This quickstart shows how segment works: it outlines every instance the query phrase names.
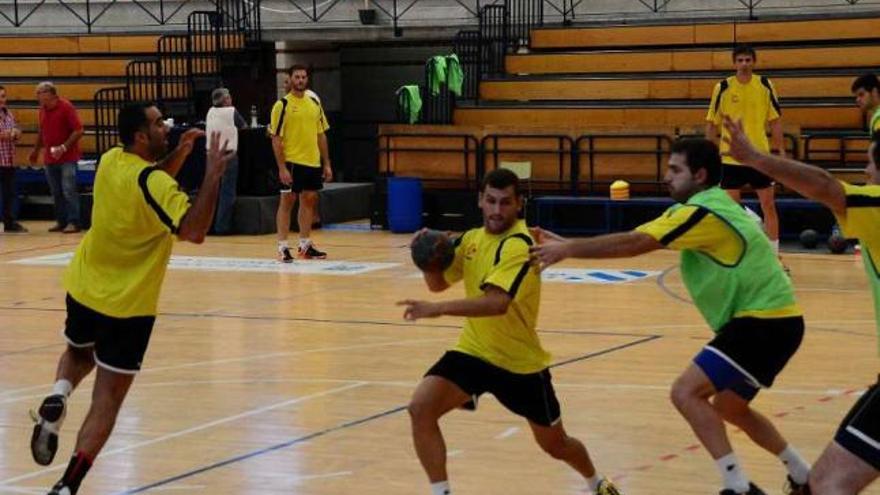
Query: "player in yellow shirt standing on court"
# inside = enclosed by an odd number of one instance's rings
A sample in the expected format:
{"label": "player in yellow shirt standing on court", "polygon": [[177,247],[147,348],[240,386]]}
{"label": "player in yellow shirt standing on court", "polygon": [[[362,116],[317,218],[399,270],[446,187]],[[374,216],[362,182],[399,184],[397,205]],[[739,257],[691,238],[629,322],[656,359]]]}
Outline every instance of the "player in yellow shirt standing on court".
{"label": "player in yellow shirt standing on court", "polygon": [[90,409],[79,432],[74,453],[63,476],[50,491],[49,495],[75,495],[84,477],[109,437],[124,399],[141,365],[155,321],[160,290],[174,241],[172,237],[201,244],[212,222],[221,177],[232,154],[219,146],[219,133],[211,137],[204,180],[192,205],[173,178],[193,148],[193,141],[205,133],[199,130],[184,132],[177,149],[166,157],[168,129],[157,106],[141,103],[126,106],[119,112],[118,125],[122,147],[115,147],[102,155],[95,179],[92,226],[79,245],[65,274],[67,318],[64,333],[68,346],[59,360],[53,394],[45,398],[35,416],[36,423],[30,446],[34,460],[41,465],[51,464],[57,450],[59,429],[66,413],[67,398],[75,387],[97,366]]}
{"label": "player in yellow shirt standing on court", "polygon": [[451,495],[446,468],[446,446],[437,421],[456,407],[475,409],[478,397],[485,392],[493,394],[508,410],[526,419],[538,444],[552,457],[566,462],[586,479],[592,491],[598,495],[620,495],[617,487],[597,473],[583,444],[567,434],[562,424],[560,407],[553,388],[549,369],[550,355],[542,347],[536,332],[541,282],[539,273],[529,265],[529,247],[534,243],[524,221],[516,218],[523,205],[517,176],[507,169],[497,169],[486,175],[479,196],[485,226],[468,231],[455,241],[455,255],[452,264],[444,271],[423,271],[425,282],[431,291],[440,292],[463,279],[467,298],[440,302],[406,300],[398,304],[406,306],[404,318],[411,321],[447,315],[467,317],[457,345],[432,366],[414,392],[409,408],[415,449],[431,484],[432,495]]}
{"label": "player in yellow shirt standing on court", "polygon": [[[733,60],[736,70],[736,74],[721,81],[714,87],[706,120],[705,138],[717,143],[720,129],[722,138],[727,137],[727,132],[722,125],[722,119],[725,115],[742,122],[751,141],[763,152],[769,152],[770,146],[766,133],[769,125],[774,150],[781,156],[785,154],[781,116],[782,112],[775,89],[768,78],[752,73],[757,60],[756,51],[749,45],[739,45],[733,51]],[[748,184],[757,193],[763,213],[764,228],[778,256],[779,240],[779,222],[775,204],[774,184],[771,178],[727,155],[727,143],[722,139],[720,146],[722,157],[722,176],[720,185],[735,201],[740,202],[742,188]]]}
{"label": "player in yellow shirt standing on court", "polygon": [[327,254],[316,249],[310,239],[319,192],[323,187],[323,183],[332,181],[333,175],[325,132],[330,128],[319,100],[307,92],[308,72],[304,66],[294,64],[289,71],[290,92],[273,105],[269,130],[272,136],[272,143],[281,182],[280,199],[276,220],[279,261],[289,263],[293,261],[287,239],[290,225],[290,215],[297,196],[300,200],[297,219],[299,228],[298,257],[305,259],[325,259]]}

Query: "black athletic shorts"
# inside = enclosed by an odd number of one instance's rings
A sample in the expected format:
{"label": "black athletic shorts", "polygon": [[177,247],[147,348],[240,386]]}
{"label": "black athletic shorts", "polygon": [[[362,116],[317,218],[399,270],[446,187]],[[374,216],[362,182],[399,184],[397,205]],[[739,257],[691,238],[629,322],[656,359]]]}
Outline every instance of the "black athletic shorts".
{"label": "black athletic shorts", "polygon": [[722,175],[720,185],[722,189],[740,189],[749,184],[754,190],[764,189],[772,186],[773,182],[771,178],[755,169],[748,166],[722,164]]}
{"label": "black athletic shorts", "polygon": [[480,395],[487,392],[492,394],[510,411],[542,426],[551,426],[560,420],[560,407],[553,388],[549,369],[529,374],[517,374],[495,366],[483,360],[458,351],[448,351],[428,371],[424,376],[438,376],[453,382],[466,393],[472,397],[472,401],[463,406],[469,409],[475,409]]}
{"label": "black athletic shorts", "polygon": [[835,441],[844,448],[870,465],[876,470],[880,470],[880,376],[878,376],[878,383],[870,387],[849,412],[842,422],[835,436]]}
{"label": "black athletic shorts", "polygon": [[291,187],[281,184],[281,193],[293,191],[295,193],[299,193],[303,191],[318,191],[323,189],[323,169],[321,166],[313,167],[289,162],[285,162],[286,166],[292,177],[293,182]]}
{"label": "black athletic shorts", "polygon": [[[778,318],[763,318],[745,317],[732,319],[722,327],[716,337],[706,345],[695,361],[713,382],[716,390],[731,389],[750,401],[761,387],[770,387],[777,376],[800,346],[804,331],[804,321],[802,316]],[[712,359],[719,364],[725,363],[747,380],[745,385],[754,387],[754,393],[750,398],[736,382],[736,377],[726,374],[722,366],[714,365]]]}
{"label": "black athletic shorts", "polygon": [[77,348],[93,347],[96,361],[99,366],[118,373],[135,374],[140,370],[142,361],[146,351],[156,316],[147,316],[124,318],[115,318],[97,312],[79,303],[68,294],[66,298],[67,316],[64,335],[70,345]]}

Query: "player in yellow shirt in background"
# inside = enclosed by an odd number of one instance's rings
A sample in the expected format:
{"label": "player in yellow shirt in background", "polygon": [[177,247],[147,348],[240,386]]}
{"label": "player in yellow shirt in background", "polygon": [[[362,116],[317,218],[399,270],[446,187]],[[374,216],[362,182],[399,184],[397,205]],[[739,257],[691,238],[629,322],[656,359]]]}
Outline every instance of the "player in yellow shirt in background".
{"label": "player in yellow shirt in background", "polygon": [[[706,120],[705,137],[717,143],[720,129],[722,138],[727,137],[726,131],[722,126],[722,117],[727,116],[742,121],[746,132],[757,148],[768,153],[770,148],[766,133],[769,126],[774,150],[782,157],[785,153],[781,117],[782,111],[776,91],[768,78],[752,73],[757,60],[756,51],[749,45],[741,45],[734,48],[732,57],[737,73],[721,81],[714,87]],[[727,146],[723,138],[719,146],[722,156],[722,177],[720,185],[735,201],[741,202],[741,189],[748,184],[755,191],[759,199],[763,216],[764,229],[778,255],[779,245],[779,222],[775,204],[774,184],[770,178],[744,163],[739,162],[727,154]]]}
{"label": "player in yellow shirt in background", "polygon": [[508,410],[526,419],[537,442],[546,453],[567,463],[586,479],[591,490],[598,495],[619,495],[618,488],[597,473],[583,444],[567,434],[562,424],[560,409],[552,384],[549,368],[550,356],[542,347],[536,332],[541,282],[539,273],[529,265],[529,246],[534,244],[525,222],[516,218],[523,204],[517,176],[509,170],[497,169],[487,175],[482,185],[480,199],[484,223],[483,227],[468,231],[455,241],[455,256],[451,266],[444,271],[423,272],[426,284],[432,292],[440,292],[463,279],[467,298],[440,302],[406,300],[398,304],[406,306],[404,318],[411,321],[447,315],[467,317],[457,345],[432,366],[416,389],[409,405],[415,449],[431,484],[432,495],[451,495],[446,466],[446,447],[438,422],[441,417],[455,408],[475,409],[478,397],[485,392],[493,394]]}
{"label": "player in yellow shirt in background", "polygon": [[269,130],[272,137],[272,144],[281,182],[280,199],[276,217],[278,251],[277,256],[279,261],[289,263],[294,261],[287,240],[290,224],[290,215],[298,194],[300,200],[297,220],[299,228],[299,243],[297,254],[301,259],[324,259],[327,255],[315,247],[310,238],[318,200],[318,193],[323,187],[323,183],[334,179],[325,132],[330,128],[320,102],[315,94],[306,89],[308,84],[308,70],[302,65],[293,65],[289,72],[289,82],[290,92],[273,105]]}
{"label": "player in yellow shirt in background", "polygon": [[159,294],[176,235],[179,239],[201,244],[212,222],[220,180],[233,153],[220,146],[218,132],[211,136],[204,179],[193,204],[173,178],[192,150],[194,140],[205,134],[201,130],[191,130],[184,133],[176,150],[167,155],[167,128],[157,107],[151,104],[140,103],[127,105],[119,112],[118,127],[122,146],[111,149],[101,156],[95,179],[92,226],[81,241],[65,274],[67,316],[64,334],[68,344],[59,361],[53,393],[45,398],[34,417],[37,422],[31,440],[32,455],[38,464],[47,465],[52,462],[58,447],[58,434],[66,412],[67,399],[75,387],[97,366],[90,409],[79,432],[73,455],[63,476],[50,491],[49,495],[75,495],[83,479],[113,430],[120,407],[141,365],[156,317]]}

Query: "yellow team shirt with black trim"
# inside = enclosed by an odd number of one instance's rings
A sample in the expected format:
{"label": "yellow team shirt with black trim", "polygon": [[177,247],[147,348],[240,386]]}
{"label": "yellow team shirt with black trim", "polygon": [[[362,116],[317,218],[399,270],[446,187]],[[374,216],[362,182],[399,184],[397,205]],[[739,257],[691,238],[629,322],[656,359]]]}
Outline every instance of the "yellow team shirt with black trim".
{"label": "yellow team shirt with black trim", "polygon": [[649,235],[668,248],[681,251],[681,269],[683,280],[697,308],[716,333],[733,318],[753,317],[758,318],[777,318],[801,316],[802,312],[795,299],[790,279],[783,272],[769,242],[758,224],[722,190],[716,187],[695,195],[693,203],[673,206],[659,217],[635,229]]}
{"label": "yellow team shirt with black trim", "polygon": [[846,195],[846,210],[844,215],[836,215],[839,224],[847,238],[858,238],[862,251],[863,262],[874,300],[875,318],[877,322],[876,328],[878,333],[878,352],[880,352],[880,185],[874,185],[858,186],[841,181]]}
{"label": "yellow team shirt with black trim", "polygon": [[497,235],[490,234],[484,228],[472,229],[456,241],[455,257],[453,263],[444,273],[445,280],[451,285],[463,279],[466,296],[470,298],[482,297],[487,286],[494,286],[508,293],[512,299],[506,314],[498,316],[466,318],[463,331],[454,350],[476,357],[513,373],[525,374],[538,372],[548,367],[550,362],[550,354],[542,348],[536,330],[540,299],[540,276],[536,269],[529,265],[529,247],[533,242],[524,221],[519,220],[508,232]]}
{"label": "yellow team shirt with black trim", "polygon": [[316,100],[305,94],[301,99],[290,93],[274,104],[271,113],[269,132],[282,138],[285,161],[297,164],[316,168],[321,166],[320,150],[318,146],[318,135],[326,132],[329,128],[328,122],[321,106]]}
{"label": "yellow team shirt with black trim", "polygon": [[753,74],[749,82],[745,84],[739,82],[735,76],[728,77],[715,85],[705,121],[712,123],[721,130],[720,150],[722,154],[722,163],[730,165],[741,165],[738,161],[724,154],[730,149],[724,139],[730,135],[722,125],[723,116],[727,115],[735,121],[742,121],[750,142],[760,151],[769,152],[770,148],[767,136],[767,123],[775,120],[781,117],[782,112],[778,97],[773,85],[768,78]]}
{"label": "yellow team shirt with black trim", "polygon": [[174,242],[172,234],[176,234],[181,220],[190,207],[189,197],[180,190],[174,178],[136,155],[126,152],[119,146],[108,151],[101,157],[94,182],[94,201],[91,227],[82,239],[64,276],[65,288],[73,299],[93,310],[108,316],[119,318],[156,315],[160,291]]}
{"label": "yellow team shirt with black trim", "polygon": [[873,113],[869,123],[869,131],[872,139],[880,138],[880,106]]}

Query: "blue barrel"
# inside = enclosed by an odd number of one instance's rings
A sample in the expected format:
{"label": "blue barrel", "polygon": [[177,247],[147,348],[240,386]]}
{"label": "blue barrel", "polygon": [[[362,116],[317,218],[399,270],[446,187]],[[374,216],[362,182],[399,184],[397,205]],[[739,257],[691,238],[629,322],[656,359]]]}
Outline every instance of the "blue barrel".
{"label": "blue barrel", "polygon": [[406,177],[388,177],[388,208],[387,212],[389,229],[395,233],[401,233],[414,232],[422,227],[422,212],[423,208],[422,195],[422,184],[419,179]]}

